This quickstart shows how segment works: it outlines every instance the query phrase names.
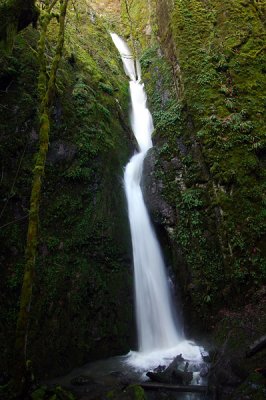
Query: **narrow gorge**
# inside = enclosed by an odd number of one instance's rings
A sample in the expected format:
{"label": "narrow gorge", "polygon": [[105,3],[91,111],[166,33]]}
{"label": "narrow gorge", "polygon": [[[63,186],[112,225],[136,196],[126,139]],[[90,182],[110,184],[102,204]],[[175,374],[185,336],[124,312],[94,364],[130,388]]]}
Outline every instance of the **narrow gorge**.
{"label": "narrow gorge", "polygon": [[26,0],[3,0],[0,4],[0,216],[1,258],[0,281],[0,398],[41,400],[106,399],[186,399],[259,400],[265,397],[266,260],[266,149],[265,114],[266,102],[265,35],[266,5],[264,0],[85,0]]}

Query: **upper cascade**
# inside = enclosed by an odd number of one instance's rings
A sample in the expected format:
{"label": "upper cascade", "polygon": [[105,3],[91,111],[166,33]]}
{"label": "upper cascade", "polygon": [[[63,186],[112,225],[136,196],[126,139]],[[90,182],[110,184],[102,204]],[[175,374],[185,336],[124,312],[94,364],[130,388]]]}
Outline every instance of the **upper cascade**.
{"label": "upper cascade", "polygon": [[134,59],[128,46],[118,35],[114,33],[110,33],[111,36],[113,41],[121,56],[125,72],[128,77],[133,81],[140,81],[141,79],[141,70],[140,65],[138,60],[134,61]]}

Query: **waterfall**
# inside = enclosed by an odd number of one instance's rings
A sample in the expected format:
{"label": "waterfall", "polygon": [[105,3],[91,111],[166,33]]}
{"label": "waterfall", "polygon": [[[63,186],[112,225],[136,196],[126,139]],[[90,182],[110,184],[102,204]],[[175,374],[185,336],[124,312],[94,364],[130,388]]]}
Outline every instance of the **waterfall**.
{"label": "waterfall", "polygon": [[168,349],[175,349],[182,344],[182,349],[197,356],[199,354],[189,342],[185,341],[175,321],[167,276],[161,251],[144,202],[140,184],[144,159],[147,152],[152,146],[153,121],[150,113],[146,105],[146,96],[144,85],[141,81],[141,71],[139,62],[134,63],[131,53],[127,45],[118,35],[111,33],[111,37],[121,56],[125,72],[130,79],[130,91],[132,111],[131,116],[132,129],[138,144],[139,152],[132,157],[125,168],[124,182],[128,206],[128,211],[132,241],[133,253],[136,314],[138,339],[138,354],[144,355],[158,353],[166,355]]}

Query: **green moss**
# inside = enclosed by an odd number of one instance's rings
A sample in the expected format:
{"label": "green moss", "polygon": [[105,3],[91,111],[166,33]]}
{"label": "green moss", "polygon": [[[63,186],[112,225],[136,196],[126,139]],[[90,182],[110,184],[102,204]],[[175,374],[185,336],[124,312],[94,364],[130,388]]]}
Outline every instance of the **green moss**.
{"label": "green moss", "polygon": [[[164,198],[176,213],[177,223],[171,234],[172,248],[179,249],[177,262],[182,264],[177,270],[186,297],[194,309],[201,310],[203,319],[227,301],[229,292],[240,292],[251,287],[258,288],[265,279],[265,230],[266,226],[264,197],[265,185],[264,161],[265,154],[265,94],[266,88],[265,71],[261,67],[265,62],[265,51],[263,41],[265,30],[262,16],[265,11],[265,4],[254,5],[238,0],[221,2],[217,1],[180,0],[171,5],[167,1],[159,0],[157,8],[157,13],[161,50],[155,45],[146,49],[141,58],[144,79],[155,124],[154,139],[157,145],[156,158],[156,169],[157,179],[162,182]],[[182,254],[180,262],[180,247]]]}
{"label": "green moss", "polygon": [[118,390],[114,390],[107,393],[107,397],[108,399],[119,400],[119,399],[124,400],[145,400],[146,398],[144,390],[139,386],[137,385],[130,385],[122,392]]}
{"label": "green moss", "polygon": [[117,28],[122,31],[123,36],[129,39],[128,41],[133,53],[136,52],[136,56],[139,57],[141,48],[146,47],[150,40],[153,34],[152,30],[151,21],[153,19],[154,9],[148,1],[142,2],[137,1],[131,2],[127,1],[121,1],[121,10],[122,30],[120,26]]}
{"label": "green moss", "polygon": [[37,389],[31,394],[31,396],[32,400],[43,400],[45,397],[46,391],[46,387],[41,387]]}
{"label": "green moss", "polygon": [[59,386],[55,387],[54,389],[50,389],[45,386],[41,386],[35,390],[31,394],[31,399],[34,400],[75,400],[75,396],[70,392],[66,390]]}
{"label": "green moss", "polygon": [[[128,351],[131,339],[128,327],[133,325],[132,306],[129,234],[122,183],[123,168],[129,155],[129,140],[127,136],[128,84],[119,58],[101,19],[91,23],[83,3],[78,6],[79,18],[77,22],[75,13],[70,11],[64,57],[59,66],[52,117],[50,142],[42,197],[36,279],[34,290],[33,311],[30,327],[30,354],[37,375],[61,373],[92,358],[103,357]],[[37,76],[36,50],[39,32],[29,29],[17,37],[12,57],[1,58],[3,66],[0,77],[0,82],[7,86],[11,80],[11,86],[0,100],[0,107],[6,110],[0,121],[2,133],[0,151],[4,174],[1,189],[3,211],[1,224],[12,222],[17,218],[23,218],[0,230],[4,268],[0,271],[0,295],[3,308],[1,323],[1,367],[6,371],[10,368],[18,299],[21,282],[31,172],[38,138],[37,105],[38,82],[33,77]],[[50,45],[46,45],[48,58],[54,56],[56,23],[52,20],[47,33]],[[118,323],[117,314],[122,319]],[[116,324],[116,333],[112,330]],[[82,32],[77,35],[77,28]]]}
{"label": "green moss", "polygon": [[134,393],[134,397],[133,398],[137,400],[145,400],[146,398],[144,390],[141,387],[137,385],[131,385],[127,390],[130,394],[130,392]]}

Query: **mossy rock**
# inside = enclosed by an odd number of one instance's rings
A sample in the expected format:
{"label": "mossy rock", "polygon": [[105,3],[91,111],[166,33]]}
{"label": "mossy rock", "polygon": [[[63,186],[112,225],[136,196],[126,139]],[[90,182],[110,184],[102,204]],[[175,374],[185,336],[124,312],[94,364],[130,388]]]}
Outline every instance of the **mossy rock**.
{"label": "mossy rock", "polygon": [[145,392],[144,391],[140,386],[136,385],[131,385],[124,390],[123,391],[115,390],[108,392],[106,396],[108,400],[146,400]]}
{"label": "mossy rock", "polygon": [[55,387],[54,389],[50,389],[46,386],[41,386],[33,392],[31,394],[31,399],[34,400],[75,400],[75,396],[70,392],[64,389],[60,386]]}

